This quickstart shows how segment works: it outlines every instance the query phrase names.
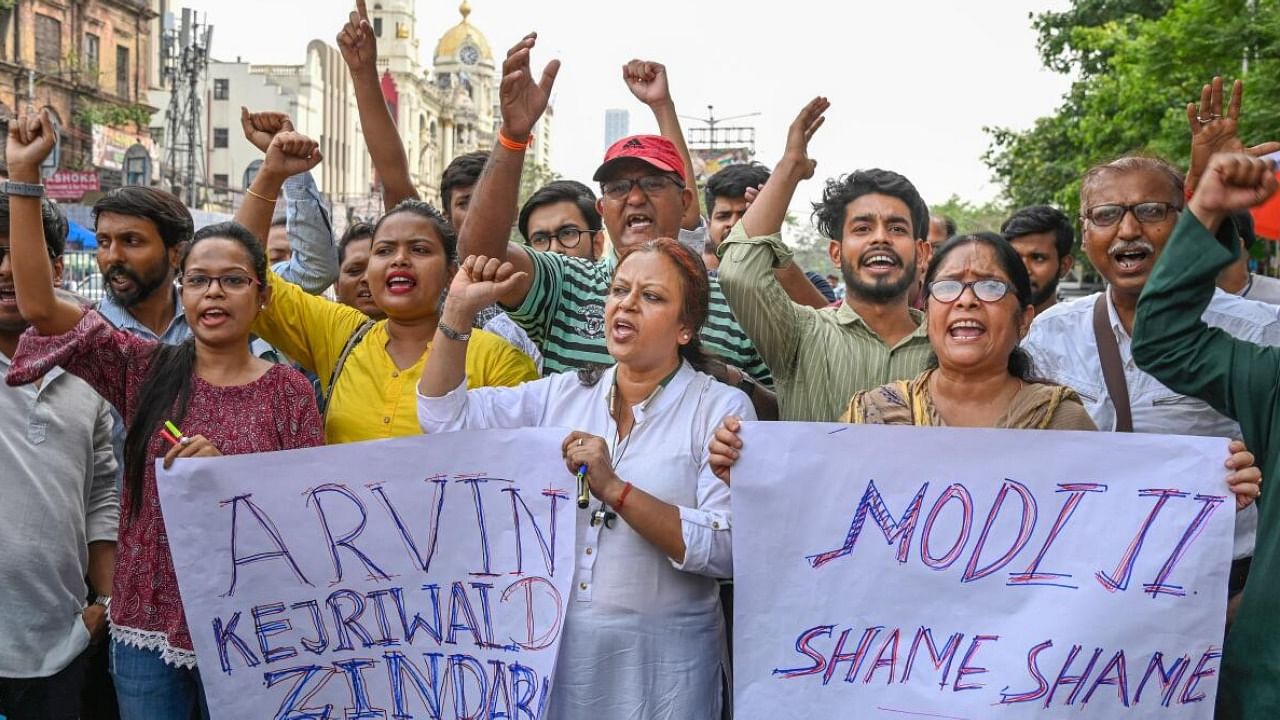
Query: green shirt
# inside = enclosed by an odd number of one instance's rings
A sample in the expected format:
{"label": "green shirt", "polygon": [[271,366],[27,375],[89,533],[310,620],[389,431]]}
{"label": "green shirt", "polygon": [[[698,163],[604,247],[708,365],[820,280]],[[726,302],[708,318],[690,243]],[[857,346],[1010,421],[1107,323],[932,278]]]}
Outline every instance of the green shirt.
{"label": "green shirt", "polygon": [[[605,340],[604,307],[615,264],[612,257],[593,262],[556,253],[526,250],[533,264],[531,288],[519,308],[505,308],[513,320],[521,326],[543,352],[543,375],[580,369],[591,365],[610,366],[615,363],[607,349]],[[716,279],[711,277],[709,315],[699,335],[704,348],[768,386],[772,385],[769,369],[735,319]]]}
{"label": "green shirt", "polygon": [[719,281],[732,310],[773,373],[782,421],[837,421],[856,392],[875,388],[893,381],[911,379],[926,369],[932,352],[921,312],[910,310],[918,329],[890,348],[846,302],[837,309],[817,309],[792,302],[773,274],[774,269],[791,262],[792,253],[782,242],[779,234],[748,238],[740,222],[720,247]]}
{"label": "green shirt", "polygon": [[[1183,212],[1146,285],[1137,308],[1131,350],[1137,365],[1176,392],[1197,397],[1240,424],[1247,447],[1257,458],[1264,480],[1275,478],[1280,466],[1280,348],[1259,346],[1233,337],[1225,331],[1207,326],[1201,318],[1213,295],[1217,273],[1235,259],[1241,245],[1229,220],[1216,240],[1189,210]],[[1256,547],[1242,603],[1227,640],[1221,667],[1217,717],[1247,720],[1273,720],[1280,716],[1280,532],[1280,502],[1260,501]]]}

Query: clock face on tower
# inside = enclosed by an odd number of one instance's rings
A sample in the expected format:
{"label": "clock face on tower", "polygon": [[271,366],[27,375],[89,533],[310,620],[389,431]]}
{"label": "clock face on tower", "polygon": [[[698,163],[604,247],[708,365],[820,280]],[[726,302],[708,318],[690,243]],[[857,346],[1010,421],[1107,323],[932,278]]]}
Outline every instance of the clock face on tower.
{"label": "clock face on tower", "polygon": [[462,62],[468,65],[473,65],[479,60],[479,49],[474,45],[470,43],[463,45],[459,53],[459,56]]}

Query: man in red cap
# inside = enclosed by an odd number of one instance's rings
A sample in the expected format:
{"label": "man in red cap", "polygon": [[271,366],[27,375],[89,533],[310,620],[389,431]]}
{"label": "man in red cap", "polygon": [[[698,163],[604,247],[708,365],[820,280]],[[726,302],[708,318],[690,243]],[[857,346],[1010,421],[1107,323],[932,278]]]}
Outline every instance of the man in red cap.
{"label": "man in red cap", "polygon": [[[510,50],[504,64],[500,103],[502,119],[498,142],[473,193],[468,220],[459,237],[459,256],[480,255],[512,262],[518,272],[528,273],[500,303],[543,351],[545,374],[614,364],[605,346],[604,304],[617,256],[648,240],[663,237],[676,238],[699,254],[706,234],[703,226],[692,232],[682,229],[699,224],[696,194],[687,181],[687,166],[673,137],[683,143],[667,85],[665,69],[657,63],[633,61],[623,68],[623,76],[635,96],[653,108],[665,136],[641,135],[624,138],[613,145],[594,176],[602,190],[597,205],[614,248],[614,256],[595,262],[548,252],[539,252],[520,244],[508,243],[527,143],[532,128],[545,109],[559,62],[550,63],[537,83],[531,73],[529,56],[536,38],[531,34]],[[773,394],[759,383],[770,383],[769,370],[733,316],[714,278],[711,285],[711,314],[700,335],[703,345],[730,365],[721,379],[744,389],[767,418],[775,413]]]}

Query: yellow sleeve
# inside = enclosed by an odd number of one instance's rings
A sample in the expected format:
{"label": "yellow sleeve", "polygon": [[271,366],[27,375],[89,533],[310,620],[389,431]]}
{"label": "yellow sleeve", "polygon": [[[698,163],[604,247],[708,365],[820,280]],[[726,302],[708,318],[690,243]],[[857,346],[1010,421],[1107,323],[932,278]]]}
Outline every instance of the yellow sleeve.
{"label": "yellow sleeve", "polygon": [[515,386],[539,377],[535,364],[528,356],[497,335],[478,329],[473,331],[466,359],[468,386],[472,388],[488,386]]}
{"label": "yellow sleeve", "polygon": [[288,357],[326,382],[342,349],[350,337],[368,318],[358,310],[324,298],[308,294],[301,288],[280,278],[275,272],[269,272],[271,296],[266,309],[259,314],[252,328],[252,332],[265,340]]}

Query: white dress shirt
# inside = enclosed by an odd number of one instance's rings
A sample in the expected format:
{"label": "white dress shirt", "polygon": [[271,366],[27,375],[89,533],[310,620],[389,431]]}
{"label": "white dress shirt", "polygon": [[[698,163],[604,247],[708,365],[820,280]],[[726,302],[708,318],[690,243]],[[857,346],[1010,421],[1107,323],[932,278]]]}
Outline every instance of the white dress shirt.
{"label": "white dress shirt", "polygon": [[[1107,391],[1093,327],[1093,308],[1099,294],[1095,294],[1056,305],[1034,320],[1023,346],[1032,356],[1037,374],[1046,379],[1075,389],[1099,430],[1114,431],[1116,423],[1115,407]],[[1109,294],[1107,300],[1110,325],[1116,337],[1129,395],[1134,432],[1240,438],[1241,430],[1236,422],[1219,413],[1204,401],[1174,392],[1137,367],[1132,357],[1130,334],[1125,331]],[[1217,290],[1202,318],[1210,326],[1220,328],[1237,338],[1263,345],[1280,346],[1280,320],[1276,308]],[[1251,506],[1237,515],[1234,558],[1252,556],[1257,522],[1257,509]]]}
{"label": "white dress shirt", "polygon": [[486,387],[467,390],[465,381],[442,398],[419,397],[419,416],[424,432],[436,433],[469,429],[563,426],[605,438],[618,476],[644,491],[678,508],[686,551],[683,563],[676,563],[618,518],[611,528],[589,522],[600,501],[577,513],[575,582],[565,619],[549,716],[562,719],[631,718],[638,720],[719,718],[724,636],[716,578],[732,576],[730,489],[710,472],[708,444],[723,417],[730,414],[754,420],[753,407],[745,394],[695,370],[685,362],[668,384],[649,400],[633,406],[634,428],[619,444],[609,405],[616,367],[604,371],[594,386],[583,385],[576,373],[557,374],[513,388]]}

